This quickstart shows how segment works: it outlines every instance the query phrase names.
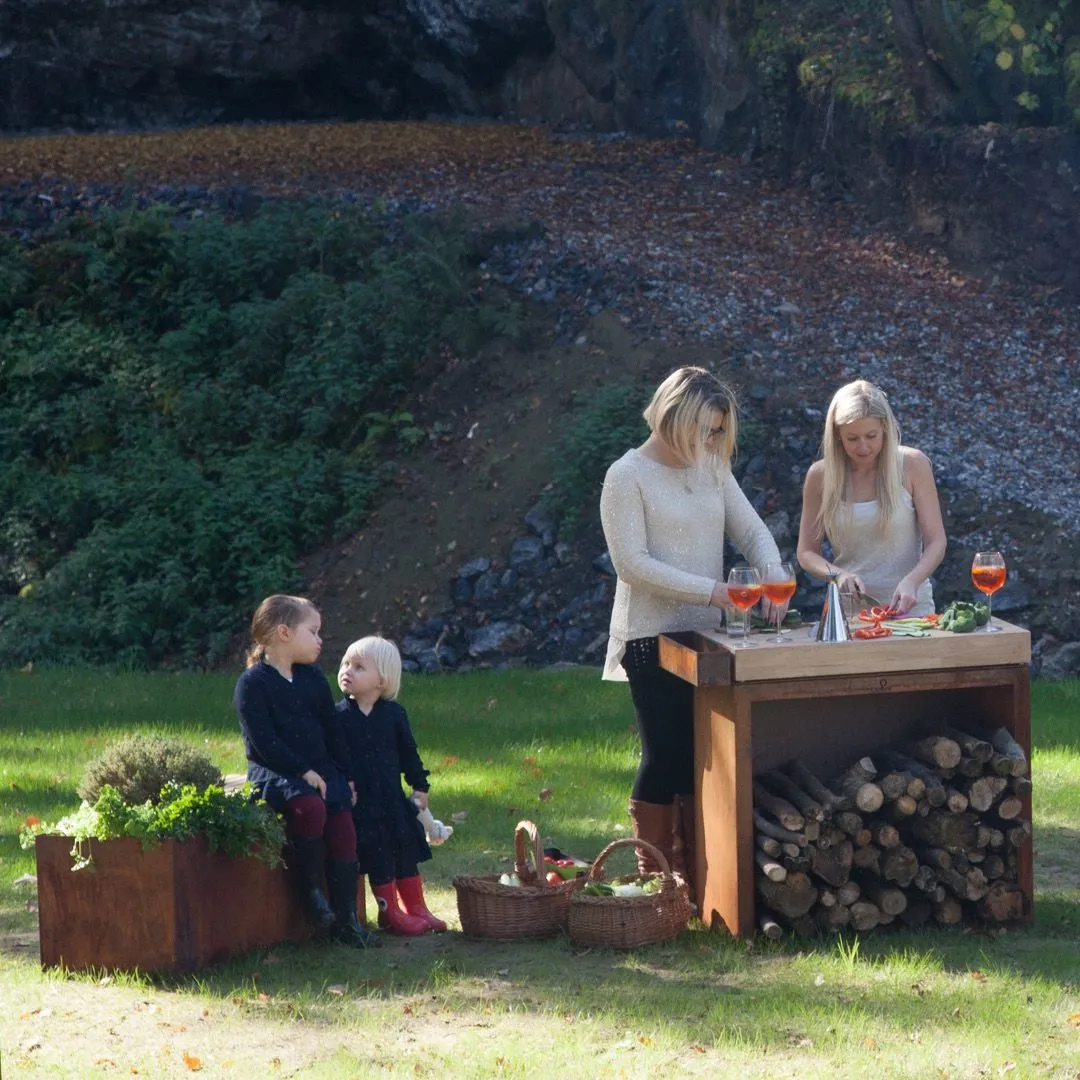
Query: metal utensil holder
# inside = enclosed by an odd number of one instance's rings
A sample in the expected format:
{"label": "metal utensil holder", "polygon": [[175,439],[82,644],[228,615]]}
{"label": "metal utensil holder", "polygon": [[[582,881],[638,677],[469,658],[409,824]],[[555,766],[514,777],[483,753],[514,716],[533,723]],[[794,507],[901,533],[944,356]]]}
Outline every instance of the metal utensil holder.
{"label": "metal utensil holder", "polygon": [[829,573],[827,577],[826,597],[816,633],[816,640],[825,643],[841,643],[851,640],[851,633],[844,613],[838,581],[838,573]]}

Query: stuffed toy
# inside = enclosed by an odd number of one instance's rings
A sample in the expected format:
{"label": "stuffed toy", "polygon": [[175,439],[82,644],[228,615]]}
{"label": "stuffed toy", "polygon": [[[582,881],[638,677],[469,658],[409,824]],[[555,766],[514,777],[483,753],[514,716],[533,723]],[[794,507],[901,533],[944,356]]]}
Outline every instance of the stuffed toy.
{"label": "stuffed toy", "polygon": [[434,817],[429,809],[418,809],[418,817],[424,828],[428,843],[432,846],[438,846],[445,842],[454,832],[453,827],[445,824]]}

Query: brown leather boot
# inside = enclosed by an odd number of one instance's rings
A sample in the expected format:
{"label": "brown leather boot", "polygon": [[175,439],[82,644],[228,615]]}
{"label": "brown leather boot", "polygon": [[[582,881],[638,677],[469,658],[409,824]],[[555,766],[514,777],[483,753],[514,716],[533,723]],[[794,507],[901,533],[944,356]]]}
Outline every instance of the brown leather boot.
{"label": "brown leather boot", "polygon": [[[628,808],[634,837],[647,841],[661,852],[670,865],[672,861],[674,806],[630,800]],[[641,875],[659,873],[661,868],[653,857],[642,851],[638,851],[638,871]]]}
{"label": "brown leather boot", "polygon": [[696,834],[696,821],[693,795],[677,795],[674,802],[673,829],[673,871],[681,876],[686,883],[691,900],[695,900],[696,854],[695,838]]}

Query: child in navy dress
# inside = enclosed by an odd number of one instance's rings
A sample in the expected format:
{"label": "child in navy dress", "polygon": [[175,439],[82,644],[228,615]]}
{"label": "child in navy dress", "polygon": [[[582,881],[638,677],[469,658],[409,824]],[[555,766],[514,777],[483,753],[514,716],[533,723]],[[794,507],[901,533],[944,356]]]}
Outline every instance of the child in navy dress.
{"label": "child in navy dress", "polygon": [[[345,653],[339,669],[338,684],[346,698],[337,705],[348,747],[350,770],[357,783],[358,796],[353,812],[357,836],[357,855],[361,871],[366,873],[379,907],[379,925],[395,933],[407,935],[446,931],[447,924],[427,910],[417,865],[432,857],[418,813],[427,807],[428,775],[421,761],[404,708],[395,701],[401,682],[402,662],[397,647],[387,639],[371,635],[352,643]],[[402,789],[402,775],[412,789],[411,799]]]}
{"label": "child in navy dress", "polygon": [[321,649],[319,612],[308,599],[276,594],[261,602],[252,619],[248,668],[236,684],[234,699],[248,761],[248,776],[258,796],[284,815],[305,912],[315,925],[336,940],[357,948],[379,943],[377,936],[359,924],[356,916],[358,876],[352,806],[356,796],[344,740],[328,680],[316,665]]}

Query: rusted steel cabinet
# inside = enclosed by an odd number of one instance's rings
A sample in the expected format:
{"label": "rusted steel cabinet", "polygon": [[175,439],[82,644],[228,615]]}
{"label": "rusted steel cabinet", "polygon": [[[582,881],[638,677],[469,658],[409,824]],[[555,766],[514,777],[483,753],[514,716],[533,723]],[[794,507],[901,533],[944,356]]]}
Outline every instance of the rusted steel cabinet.
{"label": "rusted steel cabinet", "polygon": [[[1030,757],[1029,631],[994,619],[1004,630],[996,634],[933,632],[930,638],[898,638],[830,644],[815,642],[805,630],[796,630],[784,644],[774,644],[758,634],[754,648],[738,649],[722,634],[684,633],[661,636],[660,665],[694,685],[697,837],[697,903],[706,924],[723,925],[735,936],[752,936],[756,930],[752,809],[752,775],[798,756],[824,780],[861,758],[913,735],[933,734],[940,723],[1007,729]],[[1019,879],[1030,921],[1033,893],[1032,844],[1020,850]],[[1023,816],[1031,820],[1030,796],[1026,797]]]}
{"label": "rusted steel cabinet", "polygon": [[167,840],[145,851],[139,840],[132,838],[89,842],[94,867],[72,871],[71,838],[44,834],[36,839],[41,964],[73,970],[92,968],[127,971],[192,971],[250,949],[309,938],[311,931],[301,911],[291,879],[283,869],[270,869],[254,858],[235,859],[208,851],[205,838]]}

